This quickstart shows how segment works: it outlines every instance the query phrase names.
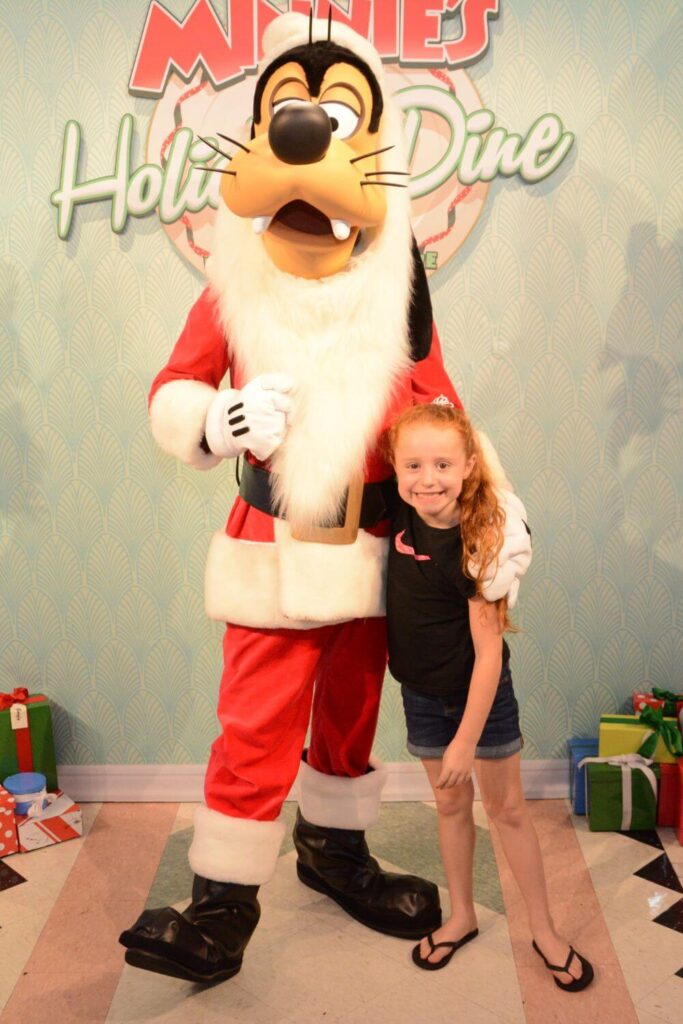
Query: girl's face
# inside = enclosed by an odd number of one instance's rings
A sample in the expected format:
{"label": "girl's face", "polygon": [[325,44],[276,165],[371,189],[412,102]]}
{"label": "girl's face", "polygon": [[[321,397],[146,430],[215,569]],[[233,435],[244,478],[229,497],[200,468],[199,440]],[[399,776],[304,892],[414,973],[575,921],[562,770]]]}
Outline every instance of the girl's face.
{"label": "girl's face", "polygon": [[474,457],[467,458],[463,438],[456,428],[425,423],[413,423],[402,428],[395,444],[394,461],[399,493],[405,502],[412,506],[427,524],[441,528],[446,528],[456,525],[460,520],[459,498],[464,480],[469,476],[474,464]]}

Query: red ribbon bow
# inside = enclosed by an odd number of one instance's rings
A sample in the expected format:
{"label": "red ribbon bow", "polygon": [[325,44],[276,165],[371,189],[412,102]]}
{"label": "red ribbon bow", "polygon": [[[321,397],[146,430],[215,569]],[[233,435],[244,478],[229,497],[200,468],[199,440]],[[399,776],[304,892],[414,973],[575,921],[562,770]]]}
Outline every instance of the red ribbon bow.
{"label": "red ribbon bow", "polygon": [[23,687],[17,687],[10,693],[0,693],[0,710],[7,710],[16,703],[23,704],[27,703],[29,696],[28,689]]}

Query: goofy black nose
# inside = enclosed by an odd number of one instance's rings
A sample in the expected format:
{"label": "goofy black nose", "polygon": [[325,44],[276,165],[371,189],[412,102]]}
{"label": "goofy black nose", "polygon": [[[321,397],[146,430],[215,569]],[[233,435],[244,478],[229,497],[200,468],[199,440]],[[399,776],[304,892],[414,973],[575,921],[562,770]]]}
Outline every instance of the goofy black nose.
{"label": "goofy black nose", "polygon": [[287,104],[276,112],[270,124],[268,133],[270,145],[274,153],[281,161],[291,164],[305,164],[318,162],[323,159],[329,147],[332,134],[331,122],[326,112],[316,104],[300,102],[294,102]]}

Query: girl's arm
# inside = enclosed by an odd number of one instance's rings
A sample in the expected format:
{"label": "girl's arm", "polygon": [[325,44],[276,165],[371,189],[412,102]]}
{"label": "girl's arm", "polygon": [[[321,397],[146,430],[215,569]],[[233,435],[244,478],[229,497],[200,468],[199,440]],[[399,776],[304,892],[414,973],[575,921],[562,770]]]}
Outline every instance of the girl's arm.
{"label": "girl's arm", "polygon": [[480,738],[493,703],[501,674],[503,637],[500,629],[497,606],[478,596],[468,601],[470,626],[475,654],[475,661],[464,715],[455,737],[444,754],[441,773],[437,784],[438,788],[445,788],[466,781],[471,774],[476,746]]}

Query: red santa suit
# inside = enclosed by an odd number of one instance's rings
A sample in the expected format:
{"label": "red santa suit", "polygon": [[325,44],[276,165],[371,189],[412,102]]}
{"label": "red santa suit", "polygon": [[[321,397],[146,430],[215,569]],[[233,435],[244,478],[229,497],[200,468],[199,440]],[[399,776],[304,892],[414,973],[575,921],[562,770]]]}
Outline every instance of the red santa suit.
{"label": "red santa suit", "polygon": [[[375,818],[375,792],[383,781],[381,771],[367,774],[386,664],[384,577],[388,523],[386,518],[360,532],[354,545],[307,544],[293,539],[286,521],[259,510],[237,496],[224,531],[215,534],[209,550],[206,579],[207,610],[211,616],[229,623],[224,638],[224,668],[217,712],[223,730],[213,746],[205,783],[206,808],[232,818],[274,823],[296,776],[310,718],[311,736],[306,765],[318,774],[360,780],[350,800],[330,801],[319,778],[307,804],[304,786],[302,814],[321,825],[362,829]],[[401,302],[399,293],[370,311],[366,300],[359,304],[361,365],[340,377],[340,360],[309,374],[301,388],[323,393],[325,402],[305,404],[320,440],[326,407],[333,422],[323,442],[304,464],[280,465],[286,498],[297,492],[296,474],[312,475],[325,459],[334,466],[345,443],[357,447],[341,472],[332,472],[324,487],[338,492],[331,503],[312,493],[307,507],[323,517],[333,507],[354,464],[363,466],[366,484],[388,479],[393,474],[378,446],[381,433],[403,409],[415,403],[438,401],[461,404],[444,368],[436,329],[422,351],[410,353],[406,328],[408,289]],[[150,403],[153,431],[163,447],[199,468],[210,468],[219,460],[200,446],[208,407],[227,372],[236,391],[245,386],[245,347],[252,343],[253,327],[235,344],[228,332],[240,330],[240,322],[227,324],[230,295],[221,290],[219,271],[193,308],[169,361],[152,384]],[[358,372],[371,373],[377,360],[363,360],[363,349],[374,328],[367,325],[369,315],[386,332],[395,331],[389,370],[378,373],[374,388],[356,386]],[[244,873],[244,863],[217,863],[200,835],[193,845],[191,861],[196,872],[261,883],[260,870]],[[276,335],[247,372],[287,369],[292,365]],[[391,305],[401,306],[398,329],[382,315]],[[292,287],[315,293],[310,282],[284,281],[290,302]],[[344,423],[365,416],[365,424],[349,438]],[[331,389],[343,388],[346,399],[330,409]],[[291,432],[307,430],[304,415],[292,417]],[[226,213],[222,214],[231,232],[240,226]],[[319,322],[309,333],[317,344],[322,328]],[[402,273],[409,276],[412,267],[404,255]],[[271,291],[261,292],[261,303],[269,306]],[[368,279],[362,267],[358,287]],[[276,279],[289,277],[270,268]],[[267,468],[278,467],[277,454]],[[276,301],[271,317],[280,316]]]}

